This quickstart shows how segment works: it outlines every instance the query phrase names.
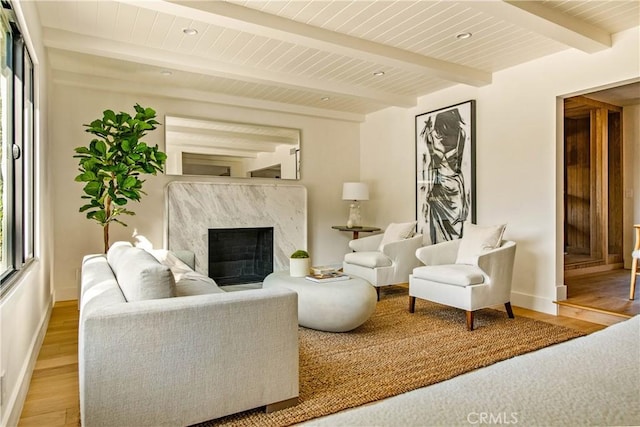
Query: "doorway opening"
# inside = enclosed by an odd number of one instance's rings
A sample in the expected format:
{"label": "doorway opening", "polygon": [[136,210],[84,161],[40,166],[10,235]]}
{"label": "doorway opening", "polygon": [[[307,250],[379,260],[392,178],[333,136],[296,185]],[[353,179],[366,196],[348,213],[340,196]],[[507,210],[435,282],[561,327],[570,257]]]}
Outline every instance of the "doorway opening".
{"label": "doorway opening", "polygon": [[635,114],[640,104],[640,81],[564,99],[564,125],[563,146],[564,154],[563,213],[564,283],[566,287],[566,299],[558,298],[559,309],[558,314],[604,324],[610,324],[640,313],[640,300],[632,301],[628,299],[630,270],[624,268],[624,262],[629,260],[632,244],[629,232],[634,222],[634,186],[633,177],[638,163],[633,153],[638,137],[636,130],[639,117]]}

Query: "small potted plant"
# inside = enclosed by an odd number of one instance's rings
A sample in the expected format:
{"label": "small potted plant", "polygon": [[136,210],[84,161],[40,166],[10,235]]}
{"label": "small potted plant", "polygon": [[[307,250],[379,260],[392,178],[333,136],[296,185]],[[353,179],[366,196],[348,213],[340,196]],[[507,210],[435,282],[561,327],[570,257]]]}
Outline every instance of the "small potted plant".
{"label": "small potted plant", "polygon": [[310,260],[308,252],[304,250],[296,250],[290,257],[290,276],[295,277],[304,277],[309,274],[310,270]]}

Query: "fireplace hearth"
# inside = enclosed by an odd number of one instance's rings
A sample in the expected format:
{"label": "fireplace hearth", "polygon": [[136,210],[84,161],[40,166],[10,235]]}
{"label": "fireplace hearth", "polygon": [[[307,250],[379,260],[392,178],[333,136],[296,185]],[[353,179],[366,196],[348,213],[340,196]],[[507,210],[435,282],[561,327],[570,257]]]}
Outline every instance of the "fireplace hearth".
{"label": "fireplace hearth", "polygon": [[273,272],[273,241],[274,231],[273,227],[258,227],[256,228],[220,228],[208,229],[208,275],[220,286],[236,284],[258,283],[263,281],[264,277]]}

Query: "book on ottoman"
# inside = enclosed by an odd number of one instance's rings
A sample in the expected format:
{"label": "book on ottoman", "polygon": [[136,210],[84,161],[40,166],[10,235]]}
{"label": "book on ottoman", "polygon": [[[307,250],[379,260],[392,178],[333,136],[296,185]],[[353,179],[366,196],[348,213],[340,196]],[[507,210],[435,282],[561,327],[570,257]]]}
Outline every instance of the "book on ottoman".
{"label": "book on ottoman", "polygon": [[334,271],[328,273],[315,275],[315,274],[306,276],[306,279],[315,282],[320,283],[338,281],[344,280],[348,280],[350,277],[347,275],[338,271]]}

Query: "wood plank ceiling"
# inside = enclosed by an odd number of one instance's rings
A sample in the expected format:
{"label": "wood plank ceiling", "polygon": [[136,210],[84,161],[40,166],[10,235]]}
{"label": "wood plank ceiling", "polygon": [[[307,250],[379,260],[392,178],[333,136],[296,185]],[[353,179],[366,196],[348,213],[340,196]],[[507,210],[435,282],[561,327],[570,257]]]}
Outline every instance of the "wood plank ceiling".
{"label": "wood plank ceiling", "polygon": [[[106,89],[151,94],[361,121],[365,115],[389,106],[409,107],[415,105],[418,97],[457,84],[464,84],[479,87],[490,83],[494,72],[567,49],[579,49],[589,54],[611,47],[611,34],[640,25],[640,5],[638,1],[409,1],[279,1],[199,1],[82,0],[78,1],[37,1],[54,82],[90,87],[98,85]],[[195,35],[184,34],[186,28],[197,30]],[[457,38],[463,33],[471,33],[470,38]]]}

